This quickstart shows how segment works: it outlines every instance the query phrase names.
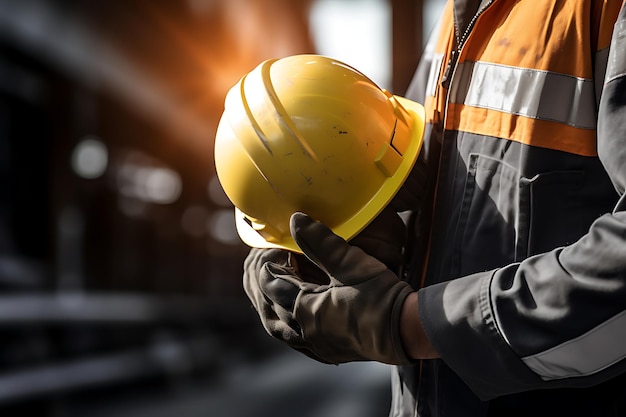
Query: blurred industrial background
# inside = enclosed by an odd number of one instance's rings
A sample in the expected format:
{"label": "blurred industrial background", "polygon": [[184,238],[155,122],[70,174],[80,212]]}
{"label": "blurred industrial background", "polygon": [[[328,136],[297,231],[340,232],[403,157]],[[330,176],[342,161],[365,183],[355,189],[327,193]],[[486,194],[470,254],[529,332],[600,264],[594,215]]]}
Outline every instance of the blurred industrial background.
{"label": "blurred industrial background", "polygon": [[443,2],[439,0],[128,0],[123,1],[71,0],[0,0],[0,308],[0,416],[176,416],[180,417],[387,416],[389,404],[389,368],[379,364],[322,365],[289,350],[265,334],[241,287],[242,263],[247,251],[236,236],[231,206],[215,178],[211,146],[227,89],[264,59],[311,52],[333,56],[355,66],[393,93],[403,94]]}

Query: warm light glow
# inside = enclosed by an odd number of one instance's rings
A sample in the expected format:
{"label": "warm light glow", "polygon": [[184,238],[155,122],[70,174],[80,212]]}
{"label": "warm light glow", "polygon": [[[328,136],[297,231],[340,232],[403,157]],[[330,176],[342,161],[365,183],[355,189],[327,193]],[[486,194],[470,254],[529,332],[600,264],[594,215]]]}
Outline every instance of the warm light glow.
{"label": "warm light glow", "polygon": [[222,209],[214,212],[207,222],[206,227],[211,236],[217,241],[226,244],[237,244],[241,242],[236,230],[234,212],[232,209]]}
{"label": "warm light glow", "polygon": [[175,171],[164,168],[153,168],[141,170],[144,175],[143,194],[145,200],[160,204],[167,204],[172,203],[178,199],[182,190],[182,182],[179,175]]}
{"label": "warm light glow", "polygon": [[183,186],[181,177],[177,172],[160,164],[155,160],[139,153],[130,153],[126,163],[122,164],[117,173],[118,188],[121,194],[127,197],[141,201],[145,203],[164,204],[170,204],[176,201],[181,195]]}
{"label": "warm light glow", "polygon": [[318,53],[340,60],[364,73],[382,88],[390,88],[391,80],[392,50],[391,35],[391,9],[388,1],[382,0],[316,0],[312,5],[310,17],[311,30],[317,49]]}
{"label": "warm light glow", "polygon": [[77,175],[83,178],[90,179],[98,178],[104,174],[108,164],[108,151],[106,145],[95,136],[88,136],[77,144],[72,154],[71,161],[72,168]]}

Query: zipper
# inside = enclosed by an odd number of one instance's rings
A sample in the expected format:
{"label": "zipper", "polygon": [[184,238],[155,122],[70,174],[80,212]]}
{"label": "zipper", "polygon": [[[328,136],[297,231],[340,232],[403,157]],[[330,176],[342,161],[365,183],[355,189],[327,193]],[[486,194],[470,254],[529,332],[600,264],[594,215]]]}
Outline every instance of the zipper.
{"label": "zipper", "polygon": [[435,188],[433,194],[433,209],[431,215],[431,226],[428,235],[427,254],[424,260],[423,268],[421,272],[420,288],[424,286],[427,273],[431,247],[433,243],[433,225],[436,219],[434,206],[437,204],[437,196],[439,188],[439,180],[441,173],[441,167],[444,150],[443,139],[444,139],[449,97],[449,85],[456,69],[458,58],[463,46],[475,24],[478,19],[496,0],[489,0],[481,4],[478,10],[474,15],[463,34],[459,36],[456,23],[454,23],[456,48],[453,49],[442,78],[441,85],[445,90],[445,99],[443,111],[443,117],[437,111],[437,123],[442,123],[441,136],[441,149],[439,154]]}
{"label": "zipper", "polygon": [[441,81],[441,86],[447,90],[449,87],[450,82],[456,68],[459,54],[460,55],[462,48],[475,24],[478,19],[484,12],[495,0],[490,0],[483,4],[482,4],[478,11],[473,16],[463,34],[459,36],[457,24],[454,25],[455,31],[455,42],[456,48],[454,48],[449,59]]}

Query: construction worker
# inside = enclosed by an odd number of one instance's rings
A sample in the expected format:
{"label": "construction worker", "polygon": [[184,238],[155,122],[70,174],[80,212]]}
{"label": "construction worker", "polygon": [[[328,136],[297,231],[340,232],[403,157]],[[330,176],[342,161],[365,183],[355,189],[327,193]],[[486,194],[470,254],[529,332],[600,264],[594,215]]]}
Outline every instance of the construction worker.
{"label": "construction worker", "polygon": [[[296,250],[280,244],[251,250],[244,266],[244,287],[268,332],[304,354],[326,363],[373,360],[396,365],[390,416],[626,416],[626,364],[626,169],[626,10],[620,0],[532,0],[454,0],[447,3],[439,25],[424,54],[406,98],[425,105],[424,140],[407,181],[372,221],[359,227],[356,237],[341,234],[317,213],[293,213],[288,228]],[[397,211],[403,214],[399,227]]]}

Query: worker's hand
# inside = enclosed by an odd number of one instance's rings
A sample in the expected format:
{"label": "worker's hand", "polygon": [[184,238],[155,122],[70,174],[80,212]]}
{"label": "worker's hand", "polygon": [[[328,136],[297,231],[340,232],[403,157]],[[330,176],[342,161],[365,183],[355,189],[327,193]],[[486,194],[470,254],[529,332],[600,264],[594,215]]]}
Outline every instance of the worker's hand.
{"label": "worker's hand", "polygon": [[337,363],[361,360],[372,360],[393,364],[407,364],[412,363],[403,348],[399,331],[400,315],[405,298],[412,292],[410,286],[398,278],[386,265],[359,248],[349,244],[333,233],[329,228],[301,213],[296,213],[291,217],[291,234],[306,256],[314,265],[292,254],[277,250],[253,250],[246,263],[244,282],[247,293],[257,309],[267,331],[296,349],[322,362]]}
{"label": "worker's hand", "polygon": [[[326,362],[314,354],[300,336],[300,328],[298,324],[293,318],[290,312],[282,306],[294,302],[290,298],[292,293],[281,294],[281,288],[273,289],[271,283],[275,278],[276,270],[281,274],[285,271],[295,276],[299,275],[306,276],[309,281],[323,285],[328,283],[328,276],[301,255],[280,249],[264,249],[252,248],[245,260],[243,282],[245,292],[256,310],[267,333],[276,338],[283,341],[295,349],[318,361]],[[266,295],[266,291],[272,293],[272,299]],[[274,299],[282,300],[277,304]]]}
{"label": "worker's hand", "polygon": [[[261,283],[272,281],[275,277],[271,274],[277,270],[287,270],[291,274],[307,282],[325,285],[330,283],[329,276],[303,255],[279,249],[258,249],[252,248],[244,263],[244,288],[247,295],[252,302],[266,331],[271,335],[286,342],[293,348],[321,362],[326,362],[311,351],[306,343],[302,342],[298,332],[299,326],[293,319],[290,312],[286,312],[285,308],[268,298],[261,287]],[[393,209],[386,208],[362,231],[352,239],[351,244],[359,247],[368,253],[374,255],[391,269],[397,270],[401,264],[405,235],[404,223]],[[275,299],[280,294],[274,294]]]}

